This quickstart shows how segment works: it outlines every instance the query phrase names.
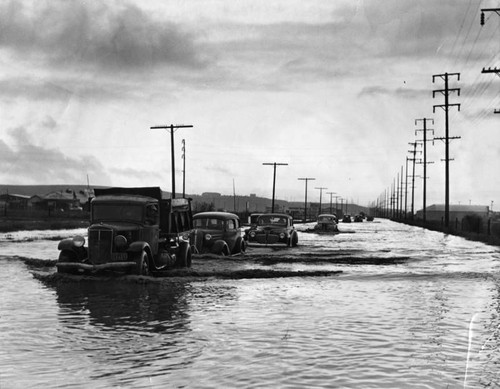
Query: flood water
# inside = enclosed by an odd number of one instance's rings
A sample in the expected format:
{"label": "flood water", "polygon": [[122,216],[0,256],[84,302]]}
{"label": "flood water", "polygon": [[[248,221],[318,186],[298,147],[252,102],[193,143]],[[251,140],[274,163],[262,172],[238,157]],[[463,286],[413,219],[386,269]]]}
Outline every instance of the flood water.
{"label": "flood water", "polygon": [[[0,336],[0,388],[110,388],[500,388],[500,250],[496,247],[385,220],[371,222],[339,224],[342,233],[335,235],[299,234],[299,247],[278,250],[250,246],[245,255],[225,260],[225,274],[232,269],[279,271],[287,277],[221,277],[218,269],[222,260],[195,258],[192,269],[209,268],[213,275],[164,277],[56,277],[54,264],[58,239],[82,231],[55,231],[0,234],[1,297]],[[313,277],[307,271],[332,272]]]}

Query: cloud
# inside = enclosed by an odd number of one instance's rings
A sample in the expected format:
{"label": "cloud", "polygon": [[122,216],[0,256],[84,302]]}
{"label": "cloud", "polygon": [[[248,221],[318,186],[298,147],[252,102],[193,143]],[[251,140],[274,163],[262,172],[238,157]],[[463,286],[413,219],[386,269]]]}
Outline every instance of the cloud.
{"label": "cloud", "polygon": [[[7,133],[14,139],[14,146],[9,146],[5,141],[0,141],[0,162],[2,166],[1,181],[16,184],[71,183],[84,182],[86,174],[99,178],[99,182],[112,182],[101,163],[91,156],[78,157],[70,157],[65,155],[60,151],[56,149],[40,147],[32,143],[32,137],[25,127],[11,128]],[[50,118],[43,121],[42,126],[53,123]]]}
{"label": "cloud", "polygon": [[393,89],[381,86],[368,86],[370,87],[365,87],[359,92],[358,97],[369,96],[373,96],[388,95],[401,98],[408,99],[415,99],[428,98],[431,96],[431,92],[427,89],[417,89],[398,87],[400,88],[393,88]]}
{"label": "cloud", "polygon": [[13,0],[0,4],[0,49],[7,50],[19,59],[41,65],[60,66],[63,72],[66,66],[90,68],[97,68],[103,71],[110,72],[168,65],[192,68],[198,68],[206,65],[196,41],[197,37],[193,33],[184,31],[178,24],[167,21],[157,21],[133,4],[121,2],[89,2],[71,1],[23,2]]}

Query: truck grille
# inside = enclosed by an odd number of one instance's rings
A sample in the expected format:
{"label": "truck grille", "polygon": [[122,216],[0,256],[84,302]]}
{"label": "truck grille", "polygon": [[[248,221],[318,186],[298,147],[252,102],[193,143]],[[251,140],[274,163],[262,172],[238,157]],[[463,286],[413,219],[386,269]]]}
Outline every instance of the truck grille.
{"label": "truck grille", "polygon": [[113,240],[113,234],[111,230],[103,229],[99,229],[95,230],[90,230],[88,240],[89,238],[89,253],[90,261],[95,264],[106,263],[111,261],[112,244]]}

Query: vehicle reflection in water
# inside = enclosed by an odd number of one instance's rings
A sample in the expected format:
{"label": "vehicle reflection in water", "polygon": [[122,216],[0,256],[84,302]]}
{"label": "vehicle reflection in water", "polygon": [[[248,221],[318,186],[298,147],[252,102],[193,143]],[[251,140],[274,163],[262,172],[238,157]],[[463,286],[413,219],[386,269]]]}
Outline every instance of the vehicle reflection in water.
{"label": "vehicle reflection in water", "polygon": [[189,332],[189,319],[185,285],[175,283],[150,283],[144,284],[123,280],[97,280],[73,282],[58,282],[53,287],[56,292],[59,309],[58,316],[63,337],[71,341],[67,346],[74,353],[81,353],[92,362],[93,367],[86,366],[81,368],[92,372],[90,379],[97,380],[113,375],[120,384],[130,384],[142,378],[151,380],[153,376],[163,374],[170,369],[187,368],[190,363],[192,355],[184,355],[178,351],[186,348],[182,337],[175,335]]}

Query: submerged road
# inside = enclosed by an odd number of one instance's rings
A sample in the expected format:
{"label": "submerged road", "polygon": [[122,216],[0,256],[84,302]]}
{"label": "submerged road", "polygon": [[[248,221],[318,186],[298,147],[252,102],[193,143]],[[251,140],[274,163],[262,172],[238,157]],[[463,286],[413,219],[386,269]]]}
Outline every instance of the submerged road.
{"label": "submerged road", "polygon": [[196,388],[219,387],[332,387],[479,388],[500,386],[500,250],[496,247],[385,220],[340,225],[341,233],[332,236],[300,232],[297,248],[250,246],[245,254],[227,258],[195,256],[192,269],[179,269],[157,277],[61,276],[54,273],[58,239],[76,233],[72,231],[21,232],[0,235],[1,307],[0,387],[181,387]]}

